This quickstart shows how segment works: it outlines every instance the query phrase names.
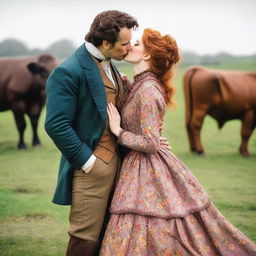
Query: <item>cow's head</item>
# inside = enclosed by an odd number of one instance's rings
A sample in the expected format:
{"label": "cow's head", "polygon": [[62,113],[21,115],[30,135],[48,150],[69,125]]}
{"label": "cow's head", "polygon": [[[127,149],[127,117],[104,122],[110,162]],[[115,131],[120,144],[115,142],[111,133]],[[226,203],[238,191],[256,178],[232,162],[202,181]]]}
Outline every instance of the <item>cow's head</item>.
{"label": "cow's head", "polygon": [[30,62],[27,66],[28,69],[32,74],[34,78],[33,82],[34,88],[37,92],[34,96],[34,98],[36,94],[42,101],[43,102],[45,102],[45,87],[46,81],[50,74],[53,69],[57,66],[57,62],[55,58],[53,56],[46,54],[44,54],[39,56],[37,62]]}
{"label": "cow's head", "polygon": [[48,54],[43,54],[38,57],[38,61],[36,62],[32,62],[27,65],[28,70],[34,75],[39,75],[40,77],[43,81],[40,81],[44,83],[53,69],[57,66],[57,62],[55,58],[52,56]]}

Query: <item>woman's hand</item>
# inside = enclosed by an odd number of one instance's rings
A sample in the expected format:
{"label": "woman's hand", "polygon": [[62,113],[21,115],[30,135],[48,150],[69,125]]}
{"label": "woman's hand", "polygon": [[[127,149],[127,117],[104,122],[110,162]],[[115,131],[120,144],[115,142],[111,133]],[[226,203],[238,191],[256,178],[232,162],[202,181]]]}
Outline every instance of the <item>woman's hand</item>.
{"label": "woman's hand", "polygon": [[121,120],[120,116],[115,106],[111,103],[107,105],[107,111],[109,122],[110,129],[114,135],[116,135],[118,138],[120,131],[121,133],[121,129],[122,130],[120,126]]}

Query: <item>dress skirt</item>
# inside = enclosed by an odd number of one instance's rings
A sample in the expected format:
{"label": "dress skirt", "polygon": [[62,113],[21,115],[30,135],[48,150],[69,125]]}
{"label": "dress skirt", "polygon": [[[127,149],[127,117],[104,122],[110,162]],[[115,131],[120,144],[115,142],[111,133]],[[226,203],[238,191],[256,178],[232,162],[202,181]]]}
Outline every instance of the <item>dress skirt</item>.
{"label": "dress skirt", "polygon": [[100,255],[109,256],[222,256],[233,256],[256,255],[256,246],[242,233],[236,228],[217,210],[215,206],[211,203],[208,208],[190,215],[184,218],[172,218],[168,220],[152,217],[147,217],[135,214],[112,214],[103,244]]}
{"label": "dress skirt", "polygon": [[210,200],[207,194],[185,164],[172,153],[163,149],[156,154],[147,155],[142,153],[133,151],[126,158],[123,163],[121,175],[114,196],[111,207],[111,217],[105,235],[100,255],[103,256],[250,256],[256,255],[256,245],[251,241],[228,221],[218,210]]}

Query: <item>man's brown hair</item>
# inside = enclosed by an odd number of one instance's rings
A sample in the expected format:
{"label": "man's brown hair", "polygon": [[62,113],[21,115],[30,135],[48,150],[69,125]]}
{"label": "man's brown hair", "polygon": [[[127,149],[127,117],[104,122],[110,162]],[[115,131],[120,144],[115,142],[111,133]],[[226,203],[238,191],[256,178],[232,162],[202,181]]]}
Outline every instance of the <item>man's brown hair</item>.
{"label": "man's brown hair", "polygon": [[127,13],[116,10],[108,10],[110,11],[105,11],[98,14],[91,25],[90,30],[85,37],[85,40],[91,43],[97,47],[97,46],[101,45],[103,40],[109,41],[113,46],[118,39],[118,35],[120,31],[120,29],[125,27],[131,29],[135,29],[139,26],[137,20],[133,17],[128,14]]}

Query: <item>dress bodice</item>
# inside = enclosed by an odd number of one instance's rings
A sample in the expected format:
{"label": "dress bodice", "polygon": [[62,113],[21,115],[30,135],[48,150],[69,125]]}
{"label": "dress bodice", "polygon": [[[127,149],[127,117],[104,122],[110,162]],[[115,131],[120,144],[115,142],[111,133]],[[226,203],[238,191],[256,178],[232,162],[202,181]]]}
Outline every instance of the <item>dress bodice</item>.
{"label": "dress bodice", "polygon": [[209,200],[208,196],[186,165],[164,146],[160,144],[161,128],[165,112],[166,104],[162,88],[154,75],[150,72],[146,71],[137,76],[131,86],[131,91],[122,111],[122,126],[123,130],[119,136],[119,143],[131,149],[122,164],[120,178],[117,184],[110,211],[113,213],[136,213],[142,215],[159,217],[163,218],[178,217],[184,217],[191,213],[207,207]]}

